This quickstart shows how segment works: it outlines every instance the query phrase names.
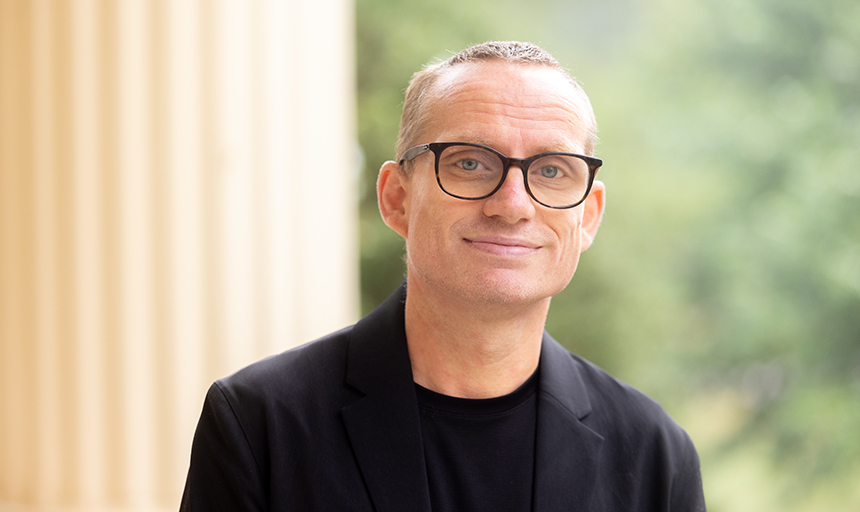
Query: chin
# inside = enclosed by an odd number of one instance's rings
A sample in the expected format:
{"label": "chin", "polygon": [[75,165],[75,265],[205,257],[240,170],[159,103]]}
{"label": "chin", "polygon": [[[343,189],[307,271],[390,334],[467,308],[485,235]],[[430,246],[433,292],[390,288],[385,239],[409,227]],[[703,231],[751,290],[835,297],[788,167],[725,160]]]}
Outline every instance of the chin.
{"label": "chin", "polygon": [[548,299],[565,288],[562,286],[551,286],[547,283],[539,282],[532,279],[512,279],[501,276],[483,276],[478,278],[478,282],[471,286],[471,295],[473,299],[485,304],[512,305],[525,305],[540,302]]}
{"label": "chin", "polygon": [[409,280],[413,282],[423,282],[425,286],[449,298],[452,303],[460,303],[464,307],[491,305],[525,306],[547,300],[564,289],[571,279],[563,279],[556,273],[543,273],[539,275],[520,269],[486,269],[469,271],[461,267],[456,273],[440,272],[435,267],[421,268],[413,265],[408,268]]}

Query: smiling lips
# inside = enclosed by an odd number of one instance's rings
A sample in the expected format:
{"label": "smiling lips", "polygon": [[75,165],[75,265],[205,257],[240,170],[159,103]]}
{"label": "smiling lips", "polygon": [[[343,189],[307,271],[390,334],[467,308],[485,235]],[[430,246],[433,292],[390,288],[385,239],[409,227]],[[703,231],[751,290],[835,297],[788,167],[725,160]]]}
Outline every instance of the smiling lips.
{"label": "smiling lips", "polygon": [[534,244],[527,241],[517,239],[501,237],[478,237],[474,238],[464,238],[464,240],[474,248],[490,254],[502,256],[525,256],[533,254],[539,250],[540,246]]}

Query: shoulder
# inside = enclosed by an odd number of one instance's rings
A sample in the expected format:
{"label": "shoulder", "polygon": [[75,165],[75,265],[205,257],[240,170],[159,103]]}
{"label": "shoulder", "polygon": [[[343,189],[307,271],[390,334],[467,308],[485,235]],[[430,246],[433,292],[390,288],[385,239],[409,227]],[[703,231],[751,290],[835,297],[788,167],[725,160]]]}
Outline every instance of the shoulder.
{"label": "shoulder", "polygon": [[[632,386],[616,378],[598,366],[577,355],[570,353],[547,335],[547,347],[542,355],[542,373],[546,365],[553,375],[545,380],[552,389],[547,390],[566,405],[581,422],[607,441],[607,445],[627,454],[651,452],[659,452],[671,457],[695,457],[695,450],[688,435],[669,415],[660,404]],[[548,364],[544,365],[544,354],[546,358]]]}
{"label": "shoulder", "polygon": [[582,378],[588,392],[592,410],[590,422],[596,425],[607,426],[611,425],[622,430],[629,429],[640,429],[644,426],[678,429],[680,428],[659,403],[629,384],[615,377],[596,365],[574,354],[570,354],[580,369]]}
{"label": "shoulder", "polygon": [[[303,485],[307,474],[332,476],[334,471],[326,472],[325,464],[348,468],[351,455],[340,414],[343,405],[355,399],[357,392],[344,385],[347,355],[352,329],[347,328],[310,343],[254,363],[212,384],[206,397],[194,439],[184,509],[191,510],[194,502],[197,510],[260,510],[277,507],[269,500],[278,499],[301,500],[314,492]],[[269,488],[271,482],[279,482],[279,488]]]}
{"label": "shoulder", "polygon": [[638,469],[648,468],[648,475],[639,475],[643,480],[654,481],[646,486],[650,490],[665,488],[665,498],[675,503],[690,503],[690,510],[703,510],[702,488],[698,454],[691,439],[685,430],[673,420],[660,404],[630,385],[616,378],[592,363],[578,356],[570,354],[579,367],[591,402],[591,412],[580,421],[603,437],[604,461],[615,475],[631,474]]}
{"label": "shoulder", "polygon": [[[348,384],[350,376],[362,372],[376,375],[393,352],[406,354],[402,304],[406,289],[402,285],[386,301],[357,323],[309,343],[259,361],[215,382],[211,387],[207,399],[251,428],[285,428],[306,430],[336,423],[340,409],[363,395],[359,390]],[[398,359],[395,366],[409,366]]]}
{"label": "shoulder", "polygon": [[346,370],[346,362],[350,335],[353,327],[351,326],[290,350],[265,358],[215,382],[213,388],[222,393],[229,402],[243,409],[264,408],[278,403],[296,405],[313,397],[313,402],[319,403],[320,393],[331,394],[342,387]]}
{"label": "shoulder", "polygon": [[642,452],[654,454],[659,453],[670,459],[697,458],[693,444],[687,433],[665,410],[659,403],[632,386],[614,377],[592,363],[575,355],[571,355],[578,363],[582,369],[582,375],[588,389],[592,412],[583,422],[606,437],[614,440],[616,444],[628,453]]}
{"label": "shoulder", "polygon": [[357,367],[369,366],[372,370],[399,348],[405,348],[404,305],[406,292],[404,283],[381,304],[357,323],[319,339],[280,354],[269,357],[246,367],[230,376],[216,382],[215,386],[230,394],[247,399],[281,400],[322,399],[346,381],[348,359]]}
{"label": "shoulder", "polygon": [[605,509],[641,510],[633,502],[645,503],[648,510],[705,510],[698,454],[689,436],[658,403],[630,385],[616,378],[592,363],[558,346],[558,350],[552,349],[556,360],[553,365],[555,373],[564,375],[564,387],[558,380],[554,394],[566,396],[568,408],[574,413],[582,424],[601,437],[601,454],[600,470],[616,492],[609,497]]}
{"label": "shoulder", "polygon": [[344,385],[346,370],[346,360],[352,327],[349,327],[298,347],[256,362],[212,384],[207,394],[204,407],[204,416],[211,417],[215,423],[221,425],[232,424],[235,438],[238,432],[251,446],[251,450],[263,457],[280,438],[276,433],[287,434],[290,439],[302,439],[316,431],[334,429],[338,413],[344,402],[355,398]]}
{"label": "shoulder", "polygon": [[214,436],[225,440],[215,444],[221,446],[236,445],[238,452],[252,454],[254,465],[262,475],[268,469],[271,455],[297,457],[297,450],[318,435],[332,435],[340,429],[339,412],[345,403],[355,399],[355,392],[344,385],[346,361],[351,329],[347,328],[315,341],[254,363],[229,376],[215,381],[208,391],[198,429],[198,436]]}

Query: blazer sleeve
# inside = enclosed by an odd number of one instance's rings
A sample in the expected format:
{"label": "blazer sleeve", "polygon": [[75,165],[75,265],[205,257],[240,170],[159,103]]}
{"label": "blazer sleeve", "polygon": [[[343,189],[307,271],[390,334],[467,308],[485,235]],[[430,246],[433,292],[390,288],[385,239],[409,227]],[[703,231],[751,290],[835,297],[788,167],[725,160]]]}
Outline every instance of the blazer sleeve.
{"label": "blazer sleeve", "polygon": [[686,432],[681,431],[681,438],[675,449],[673,475],[670,492],[670,512],[705,512],[706,508],[698,454],[692,442]]}
{"label": "blazer sleeve", "polygon": [[205,511],[264,511],[268,509],[267,496],[261,471],[250,445],[241,421],[227,397],[216,382],[209,389],[193,440],[190,466],[180,507],[180,512]]}

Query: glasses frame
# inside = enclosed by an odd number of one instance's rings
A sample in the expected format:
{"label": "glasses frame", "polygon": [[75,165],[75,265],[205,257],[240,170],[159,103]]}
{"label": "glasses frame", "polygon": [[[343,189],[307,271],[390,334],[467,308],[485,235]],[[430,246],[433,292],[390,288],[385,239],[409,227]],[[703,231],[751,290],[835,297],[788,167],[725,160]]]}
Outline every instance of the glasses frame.
{"label": "glasses frame", "polygon": [[[492,148],[481,144],[462,142],[435,142],[415,146],[405,151],[398,162],[402,167],[405,162],[410,161],[423,154],[432,151],[435,156],[435,172],[437,184],[444,193],[456,198],[466,200],[483,200],[495,194],[504,184],[511,166],[518,166],[523,174],[525,188],[532,200],[545,207],[553,209],[570,209],[583,203],[590,193],[596,173],[603,164],[602,160],[598,158],[574,153],[560,152],[550,152],[542,153],[523,159],[511,158]],[[503,170],[500,181],[493,190],[487,194],[479,197],[465,197],[454,194],[446,190],[442,184],[439,174],[439,163],[443,150],[453,146],[469,146],[484,149],[498,156],[503,163]],[[527,170],[531,164],[541,158],[555,155],[569,156],[579,158],[587,164],[589,171],[589,179],[587,188],[582,198],[574,204],[563,206],[552,206],[538,200],[530,189]]]}

